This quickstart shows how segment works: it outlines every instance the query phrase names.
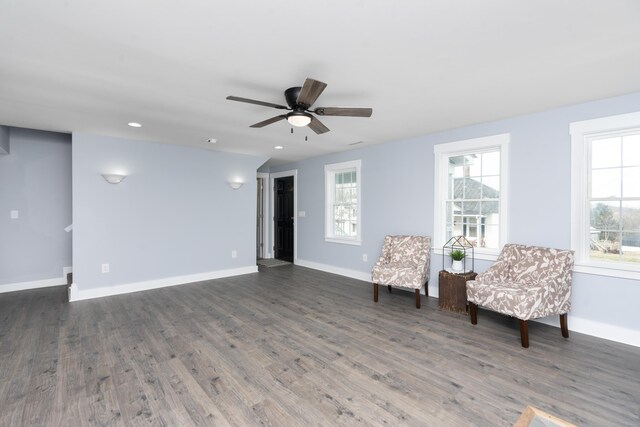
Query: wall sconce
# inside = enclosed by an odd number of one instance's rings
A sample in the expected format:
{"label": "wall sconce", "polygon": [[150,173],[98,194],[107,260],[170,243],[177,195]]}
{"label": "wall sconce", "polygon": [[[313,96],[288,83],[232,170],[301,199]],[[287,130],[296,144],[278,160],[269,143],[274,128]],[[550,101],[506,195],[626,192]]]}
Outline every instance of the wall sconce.
{"label": "wall sconce", "polygon": [[230,187],[231,188],[235,190],[236,190],[242,187],[244,183],[243,182],[235,181],[229,181],[228,183]]}
{"label": "wall sconce", "polygon": [[127,177],[125,176],[127,175],[115,174],[103,174],[101,175],[108,183],[113,184],[118,184]]}

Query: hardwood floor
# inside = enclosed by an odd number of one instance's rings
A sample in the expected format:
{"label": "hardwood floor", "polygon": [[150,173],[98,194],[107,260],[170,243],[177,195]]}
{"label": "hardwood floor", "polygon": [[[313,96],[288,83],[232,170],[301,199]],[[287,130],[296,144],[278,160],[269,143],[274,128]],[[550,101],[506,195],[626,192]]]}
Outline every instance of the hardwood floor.
{"label": "hardwood floor", "polygon": [[423,299],[422,309],[416,310],[412,292],[380,292],[379,302],[374,305],[371,284],[292,265],[274,268],[261,268],[260,273],[114,297],[66,303],[66,287],[0,294],[0,426],[38,425],[352,425],[511,425],[528,404],[580,425],[640,425],[640,349],[575,333],[565,340],[557,328],[530,322],[530,349],[521,348],[517,321],[480,310],[478,326],[472,326],[467,316],[437,309],[437,299]]}

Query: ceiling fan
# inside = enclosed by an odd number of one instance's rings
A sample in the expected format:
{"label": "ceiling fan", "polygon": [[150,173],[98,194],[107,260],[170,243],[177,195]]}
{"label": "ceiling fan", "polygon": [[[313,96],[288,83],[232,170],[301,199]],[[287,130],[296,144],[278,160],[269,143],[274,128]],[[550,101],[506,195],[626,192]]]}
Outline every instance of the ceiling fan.
{"label": "ceiling fan", "polygon": [[229,100],[265,106],[283,110],[289,110],[289,113],[276,116],[266,120],[251,125],[252,128],[260,128],[285,119],[293,126],[300,127],[308,126],[317,134],[322,134],[330,131],[325,125],[312,114],[323,116],[335,116],[368,117],[372,116],[372,108],[334,107],[318,107],[312,110],[310,108],[326,87],[326,83],[309,78],[307,78],[302,87],[292,87],[284,91],[284,93],[288,106],[234,96],[229,96],[225,99]]}

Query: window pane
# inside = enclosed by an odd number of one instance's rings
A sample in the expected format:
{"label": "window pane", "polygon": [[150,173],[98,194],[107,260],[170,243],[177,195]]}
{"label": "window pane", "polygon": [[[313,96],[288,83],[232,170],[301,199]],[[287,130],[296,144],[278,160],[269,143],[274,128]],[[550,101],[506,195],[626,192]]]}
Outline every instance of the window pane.
{"label": "window pane", "polygon": [[640,134],[636,134],[634,135],[630,135],[623,137],[623,166],[640,166]]}
{"label": "window pane", "polygon": [[616,234],[620,227],[620,202],[591,202],[590,219],[590,237],[592,241],[611,241],[613,235]]}
{"label": "window pane", "polygon": [[491,201],[489,202],[481,202],[481,213],[485,220],[485,224],[498,224],[499,206],[499,202],[495,201]]}
{"label": "window pane", "polygon": [[627,262],[640,263],[640,232],[626,232],[622,234],[621,257],[621,261]]}
{"label": "window pane", "polygon": [[623,197],[640,197],[640,167],[627,167],[622,169],[623,185]]}
{"label": "window pane", "polygon": [[482,199],[491,198],[499,198],[499,194],[500,180],[499,176],[493,176],[489,177],[482,177]]}
{"label": "window pane", "polygon": [[594,198],[599,198],[620,197],[621,185],[621,177],[620,168],[614,169],[601,169],[592,171],[592,180],[591,184],[592,196]]}
{"label": "window pane", "polygon": [[621,137],[615,137],[611,138],[608,138],[593,140],[591,144],[591,149],[592,167],[597,168],[617,166],[621,166]]}
{"label": "window pane", "polygon": [[493,152],[487,153],[482,154],[482,176],[493,175],[500,175],[500,153],[497,151]]}
{"label": "window pane", "polygon": [[480,199],[480,185],[478,181],[472,178],[464,178],[464,191],[460,198],[469,199]]}
{"label": "window pane", "polygon": [[[485,227],[485,235],[483,239],[481,239],[478,245],[479,247],[488,248],[492,248],[494,249],[499,248],[499,229],[498,225],[490,225],[486,224]],[[497,222],[497,215],[496,220]]]}
{"label": "window pane", "polygon": [[466,157],[466,161],[468,169],[468,176],[476,177],[481,176],[481,155],[470,155]]}
{"label": "window pane", "polygon": [[635,201],[633,202],[622,202],[622,229],[625,231],[629,231],[640,232],[640,201]]}
{"label": "window pane", "polygon": [[600,240],[592,239],[590,242],[590,258],[601,261],[621,261],[620,252],[620,233],[612,233],[608,233],[608,240]]}

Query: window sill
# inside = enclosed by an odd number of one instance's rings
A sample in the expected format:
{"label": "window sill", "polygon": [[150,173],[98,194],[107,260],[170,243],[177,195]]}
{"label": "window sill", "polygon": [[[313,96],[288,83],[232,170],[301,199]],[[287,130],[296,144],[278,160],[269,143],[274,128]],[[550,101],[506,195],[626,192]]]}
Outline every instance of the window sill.
{"label": "window sill", "polygon": [[575,263],[573,271],[579,273],[619,278],[640,280],[640,270],[625,269],[623,268],[582,263]]}
{"label": "window sill", "polygon": [[343,239],[337,238],[325,237],[325,241],[331,243],[336,243],[341,244],[352,245],[361,246],[361,240],[349,239]]}

